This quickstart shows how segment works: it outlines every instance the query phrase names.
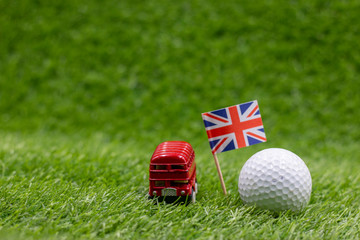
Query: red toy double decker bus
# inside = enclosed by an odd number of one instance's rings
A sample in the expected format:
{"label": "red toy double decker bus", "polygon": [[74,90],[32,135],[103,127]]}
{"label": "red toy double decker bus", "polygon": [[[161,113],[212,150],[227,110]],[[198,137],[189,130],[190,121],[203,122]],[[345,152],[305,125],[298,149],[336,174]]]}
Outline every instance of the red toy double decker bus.
{"label": "red toy double decker bus", "polygon": [[158,145],[152,156],[150,163],[149,176],[150,185],[149,190],[149,197],[151,198],[158,197],[159,200],[164,200],[167,202],[173,202],[177,200],[184,201],[190,201],[195,202],[197,190],[196,173],[195,154],[193,148],[189,143],[182,141],[167,141]]}

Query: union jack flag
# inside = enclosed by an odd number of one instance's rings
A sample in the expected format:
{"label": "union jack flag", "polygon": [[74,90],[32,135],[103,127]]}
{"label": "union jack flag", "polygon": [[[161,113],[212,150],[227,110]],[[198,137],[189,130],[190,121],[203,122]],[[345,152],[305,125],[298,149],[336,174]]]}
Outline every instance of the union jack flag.
{"label": "union jack flag", "polygon": [[257,100],[209,112],[202,113],[202,116],[208,137],[211,149],[213,154],[227,151],[267,141],[266,138],[262,121]]}

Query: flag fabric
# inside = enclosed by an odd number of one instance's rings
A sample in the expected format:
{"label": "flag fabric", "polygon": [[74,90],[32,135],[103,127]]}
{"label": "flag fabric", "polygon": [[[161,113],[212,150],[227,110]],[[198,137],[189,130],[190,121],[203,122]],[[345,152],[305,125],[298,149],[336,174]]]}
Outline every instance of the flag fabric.
{"label": "flag fabric", "polygon": [[213,154],[227,151],[263,142],[266,142],[266,138],[263,125],[257,100],[209,112],[201,113],[206,130],[211,149]]}

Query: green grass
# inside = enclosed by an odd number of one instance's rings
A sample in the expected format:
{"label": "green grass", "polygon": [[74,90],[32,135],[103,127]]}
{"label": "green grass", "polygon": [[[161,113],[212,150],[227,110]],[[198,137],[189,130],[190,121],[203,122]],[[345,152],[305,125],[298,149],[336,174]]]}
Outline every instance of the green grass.
{"label": "green grass", "polygon": [[1,225],[6,231],[15,232],[23,237],[44,238],[102,238],[106,237],[137,238],[273,238],[355,238],[359,237],[359,180],[358,169],[360,164],[349,159],[356,157],[357,146],[337,147],[339,152],[331,151],[314,152],[310,155],[303,156],[311,171],[313,180],[313,193],[309,206],[299,214],[284,213],[277,217],[268,212],[254,209],[243,205],[237,192],[237,179],[240,169],[246,158],[257,149],[225,153],[220,156],[229,193],[225,198],[222,194],[211,157],[202,146],[195,149],[200,153],[197,158],[200,189],[197,203],[186,206],[155,205],[146,198],[148,187],[147,173],[150,150],[138,151],[136,144],[126,144],[121,146],[119,141],[109,141],[101,135],[85,140],[79,140],[63,136],[32,135],[25,137],[3,134],[4,138],[1,142],[2,173],[0,194],[1,200]]}
{"label": "green grass", "polygon": [[[45,1],[0,1],[0,238],[15,239],[94,239],[98,238],[207,239],[276,239],[281,238],[360,239],[360,178],[358,172],[360,165],[359,141],[360,137],[360,44],[360,5],[358,1],[339,1],[328,3],[321,1],[256,1],[228,1],[219,3],[215,1],[170,2],[166,1],[63,1],[56,3]],[[295,152],[306,162],[312,175],[313,187],[311,200],[307,208],[298,215],[285,211],[278,216],[243,205],[237,190],[237,180],[241,167],[253,153],[268,147],[282,147]],[[196,203],[187,206],[155,205],[147,200],[149,159],[157,144],[167,140],[186,140],[195,148],[198,169],[199,191]],[[208,144],[200,113],[255,99],[259,101],[268,142],[218,155],[229,194],[223,196]]]}

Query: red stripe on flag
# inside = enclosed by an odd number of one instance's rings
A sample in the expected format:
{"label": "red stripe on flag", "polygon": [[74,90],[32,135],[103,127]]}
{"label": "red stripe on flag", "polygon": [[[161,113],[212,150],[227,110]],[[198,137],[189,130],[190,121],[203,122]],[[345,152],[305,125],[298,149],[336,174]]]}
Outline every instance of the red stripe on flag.
{"label": "red stripe on flag", "polygon": [[262,137],[251,132],[247,132],[248,135],[258,138],[264,141],[266,141],[266,138]]}
{"label": "red stripe on flag", "polygon": [[227,139],[228,138],[223,138],[220,142],[216,147],[216,148],[213,149],[212,153],[214,154],[220,147]]}
{"label": "red stripe on flag", "polygon": [[257,110],[259,110],[257,109],[259,108],[257,104],[256,106],[250,113],[247,117],[249,117]]}
{"label": "red stripe on flag", "polygon": [[214,119],[222,122],[227,123],[228,121],[215,116],[211,115],[208,113],[204,113],[203,115],[207,116]]}
{"label": "red stripe on flag", "polygon": [[237,106],[231,106],[233,107],[229,107],[230,117],[231,115],[232,123],[233,131],[234,131],[237,144],[236,148],[246,147],[246,143],[242,132],[243,130],[249,128],[245,125],[247,125],[247,122],[241,122],[240,119],[239,112]]}

